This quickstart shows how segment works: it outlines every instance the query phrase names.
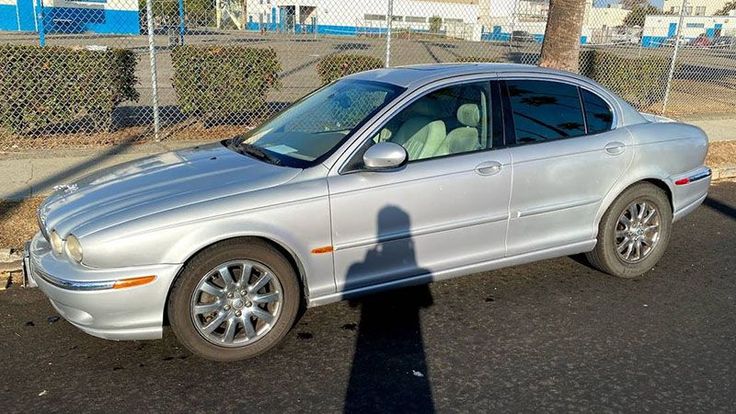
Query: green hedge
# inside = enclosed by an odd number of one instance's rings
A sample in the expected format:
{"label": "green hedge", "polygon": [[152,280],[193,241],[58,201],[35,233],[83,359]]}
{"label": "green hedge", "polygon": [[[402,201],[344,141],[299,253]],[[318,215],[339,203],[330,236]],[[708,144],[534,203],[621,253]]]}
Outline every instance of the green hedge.
{"label": "green hedge", "polygon": [[111,128],[113,109],[123,101],[137,101],[139,96],[135,88],[136,81],[135,70],[137,59],[131,50],[113,49],[98,51],[76,48],[0,45],[0,121],[3,126],[18,134],[33,133],[40,129],[48,129],[52,132],[67,132],[70,123],[84,119],[83,125],[98,130]]}
{"label": "green hedge", "polygon": [[353,54],[341,54],[337,55],[332,55],[322,58],[317,65],[317,72],[323,84],[326,84],[347,75],[355,73],[384,67],[384,62],[378,58],[370,56]]}
{"label": "green hedge", "polygon": [[270,48],[257,48],[238,46],[178,46],[172,52],[172,61],[174,69],[173,84],[180,108],[184,113],[198,117],[206,121],[217,119],[224,119],[236,114],[251,113],[260,109],[265,105],[266,97],[271,89],[279,88],[278,74],[281,67],[274,50]]}
{"label": "green hedge", "polygon": [[643,109],[663,99],[668,69],[671,61],[666,57],[652,56],[629,58],[615,54],[591,50],[584,50],[580,56],[580,73],[591,78],[612,90],[639,109]]}

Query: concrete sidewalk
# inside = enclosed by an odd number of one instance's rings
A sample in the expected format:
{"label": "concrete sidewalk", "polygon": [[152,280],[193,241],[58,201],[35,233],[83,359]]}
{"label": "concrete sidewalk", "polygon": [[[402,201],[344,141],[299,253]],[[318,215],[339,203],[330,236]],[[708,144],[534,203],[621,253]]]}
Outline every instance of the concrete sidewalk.
{"label": "concrete sidewalk", "polygon": [[732,118],[713,118],[713,119],[702,117],[697,118],[682,118],[680,121],[698,126],[706,132],[711,142],[726,141],[736,140],[736,117]]}
{"label": "concrete sidewalk", "polygon": [[15,200],[48,194],[57,185],[71,182],[93,171],[143,157],[182,148],[198,145],[210,141],[185,141],[183,142],[166,142],[125,145],[95,149],[69,150],[41,150],[29,152],[9,153],[0,153],[0,199]]}
{"label": "concrete sidewalk", "polygon": [[[0,199],[15,200],[48,194],[55,185],[71,182],[83,175],[99,169],[146,156],[208,142],[204,141],[165,142],[148,143],[83,150],[41,150],[29,152],[0,154]],[[736,118],[731,119],[683,119],[683,122],[691,123],[704,129],[712,142],[732,140],[736,140]]]}

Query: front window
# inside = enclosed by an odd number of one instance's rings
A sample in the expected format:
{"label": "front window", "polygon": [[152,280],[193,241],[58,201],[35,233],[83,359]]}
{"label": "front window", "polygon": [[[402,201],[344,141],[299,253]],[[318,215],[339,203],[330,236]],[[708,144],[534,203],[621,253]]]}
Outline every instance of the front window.
{"label": "front window", "polygon": [[394,85],[378,82],[346,79],[330,84],[307,96],[259,127],[232,141],[230,147],[252,153],[261,153],[263,159],[278,164],[302,168],[315,164],[328,156],[365,122],[404,90]]}
{"label": "front window", "polygon": [[450,86],[431,92],[412,103],[386,123],[377,135],[373,137],[373,142],[393,142],[406,148],[409,162],[484,150],[491,147],[488,131],[488,82],[478,82]]}

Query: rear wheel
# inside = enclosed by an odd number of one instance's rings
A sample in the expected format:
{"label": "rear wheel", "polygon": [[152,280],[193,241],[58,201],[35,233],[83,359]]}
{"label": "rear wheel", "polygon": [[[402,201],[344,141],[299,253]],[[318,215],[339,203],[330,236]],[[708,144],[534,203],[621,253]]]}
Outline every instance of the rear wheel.
{"label": "rear wheel", "polygon": [[672,211],[668,197],[662,189],[650,183],[638,183],[629,188],[616,199],[603,216],[599,225],[596,248],[585,255],[588,261],[599,270],[618,277],[629,278],[640,276],[652,268],[663,255],[669,241],[672,225]]}
{"label": "rear wheel", "polygon": [[233,240],[220,243],[202,251],[187,264],[173,286],[168,305],[168,313],[172,328],[179,341],[192,352],[210,360],[229,361],[250,358],[265,352],[278,344],[285,336],[294,323],[301,301],[299,285],[295,271],[285,257],[266,243],[256,240]]}

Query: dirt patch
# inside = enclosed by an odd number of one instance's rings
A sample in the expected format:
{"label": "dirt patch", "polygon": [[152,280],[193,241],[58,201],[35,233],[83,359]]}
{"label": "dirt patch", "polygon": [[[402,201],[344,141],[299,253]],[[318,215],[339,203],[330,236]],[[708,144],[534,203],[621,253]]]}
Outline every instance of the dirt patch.
{"label": "dirt patch", "polygon": [[36,211],[43,198],[37,197],[20,201],[6,201],[0,200],[0,247],[5,248],[14,248],[18,249],[22,248],[25,241],[29,240],[38,230],[38,226],[36,216]]}
{"label": "dirt patch", "polygon": [[706,165],[713,167],[716,167],[728,165],[736,165],[736,141],[722,141],[720,142],[714,142],[710,144],[709,150],[706,159]]}

